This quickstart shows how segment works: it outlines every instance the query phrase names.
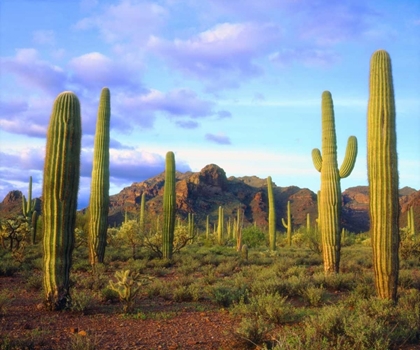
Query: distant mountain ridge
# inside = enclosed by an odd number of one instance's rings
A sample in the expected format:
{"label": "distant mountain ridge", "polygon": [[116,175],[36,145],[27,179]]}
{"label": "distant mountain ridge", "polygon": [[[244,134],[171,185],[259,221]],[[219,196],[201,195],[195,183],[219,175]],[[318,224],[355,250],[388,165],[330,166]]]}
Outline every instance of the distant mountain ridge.
{"label": "distant mountain ridge", "polygon": [[[176,173],[176,195],[177,215],[181,220],[186,219],[189,213],[195,213],[196,223],[202,227],[208,214],[212,225],[217,221],[218,207],[223,205],[226,218],[235,216],[239,207],[244,211],[246,223],[255,223],[261,227],[267,227],[268,211],[267,189],[266,180],[255,176],[231,177],[227,178],[224,170],[215,164],[209,164],[198,172]],[[137,218],[139,213],[139,204],[142,193],[146,193],[146,212],[156,216],[162,214],[162,206],[164,183],[164,172],[142,182],[137,182],[123,189],[117,194],[110,196],[109,213],[108,221],[111,226],[120,225],[124,219],[125,212],[132,218]],[[287,200],[291,201],[292,221],[294,229],[306,224],[306,216],[308,212],[313,225],[317,217],[317,195],[309,189],[294,186],[282,187],[273,184],[277,218],[277,227],[278,231],[284,231],[281,221],[281,217],[286,218],[286,212]],[[352,232],[365,232],[369,230],[369,186],[357,186],[345,190],[342,195],[343,206],[342,215],[342,226]],[[417,231],[420,227],[420,191],[406,187],[400,190],[400,204],[401,208],[400,223],[403,228],[406,224],[406,211],[413,205],[415,214]],[[21,212],[22,193],[18,191],[11,191],[0,204],[0,218],[9,217]],[[37,204],[40,210],[40,199]]]}

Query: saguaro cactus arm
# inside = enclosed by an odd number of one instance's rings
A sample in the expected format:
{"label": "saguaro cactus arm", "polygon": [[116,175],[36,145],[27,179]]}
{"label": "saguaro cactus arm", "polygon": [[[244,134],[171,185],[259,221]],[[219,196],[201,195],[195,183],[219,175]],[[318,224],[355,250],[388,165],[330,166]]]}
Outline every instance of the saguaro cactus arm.
{"label": "saguaro cactus arm", "polygon": [[321,172],[322,168],[322,157],[321,153],[319,149],[316,148],[312,150],[312,158],[315,169],[319,172]]}
{"label": "saguaro cactus arm", "polygon": [[340,179],[348,177],[351,173],[354,167],[356,160],[358,148],[357,147],[357,138],[354,136],[350,136],[347,144],[345,157],[339,171]]}

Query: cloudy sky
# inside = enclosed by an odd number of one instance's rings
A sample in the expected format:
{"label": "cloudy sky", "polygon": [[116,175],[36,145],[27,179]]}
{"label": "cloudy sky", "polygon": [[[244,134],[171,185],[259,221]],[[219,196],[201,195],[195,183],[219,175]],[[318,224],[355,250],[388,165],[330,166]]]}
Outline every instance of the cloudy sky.
{"label": "cloudy sky", "polygon": [[21,189],[26,195],[29,175],[34,178],[34,195],[41,195],[46,132],[54,99],[61,91],[70,90],[77,94],[81,102],[83,131],[79,207],[87,206],[88,199],[97,108],[101,87],[108,86],[111,92],[111,194],[117,193],[124,187],[156,175],[164,170],[164,158],[167,151],[174,151],[179,171],[198,171],[208,164],[215,163],[224,169],[228,176],[255,175],[264,178],[270,175],[278,186],[294,185],[318,191],[320,176],[311,163],[311,149],[321,146],[321,94],[326,89],[332,93],[335,109],[339,165],[343,159],[348,136],[355,135],[359,142],[359,154],[353,173],[341,182],[342,189],[358,185],[367,185],[366,158],[366,118],[370,56],[377,49],[387,49],[392,59],[397,115],[400,187],[410,186],[420,190],[420,2],[416,0],[358,0],[326,1],[298,0],[65,0],[1,0],[0,8],[0,201],[10,190]]}

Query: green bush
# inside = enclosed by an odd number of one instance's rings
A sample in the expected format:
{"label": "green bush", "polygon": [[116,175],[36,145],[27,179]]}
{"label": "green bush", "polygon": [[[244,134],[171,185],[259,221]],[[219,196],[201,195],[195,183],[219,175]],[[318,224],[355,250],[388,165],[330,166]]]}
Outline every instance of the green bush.
{"label": "green bush", "polygon": [[242,243],[247,245],[249,249],[250,248],[265,247],[267,246],[267,235],[257,227],[253,226],[249,226],[249,227],[244,228],[242,232]]}

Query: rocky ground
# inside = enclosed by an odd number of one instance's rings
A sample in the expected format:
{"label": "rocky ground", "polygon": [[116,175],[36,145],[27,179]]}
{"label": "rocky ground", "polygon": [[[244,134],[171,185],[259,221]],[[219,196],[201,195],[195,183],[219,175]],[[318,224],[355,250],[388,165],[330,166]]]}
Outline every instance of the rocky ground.
{"label": "rocky ground", "polygon": [[[148,299],[140,300],[136,308],[144,311],[144,314],[122,315],[120,303],[96,305],[88,310],[86,314],[75,312],[49,312],[42,307],[40,291],[25,290],[25,284],[20,276],[15,277],[0,277],[0,290],[8,289],[12,291],[11,299],[0,315],[0,338],[4,344],[0,348],[39,349],[193,349],[242,349],[246,346],[243,341],[234,335],[233,329],[234,323],[228,312],[202,303],[198,306],[191,303],[176,303],[160,299],[152,300]],[[141,315],[147,315],[144,320]]]}

